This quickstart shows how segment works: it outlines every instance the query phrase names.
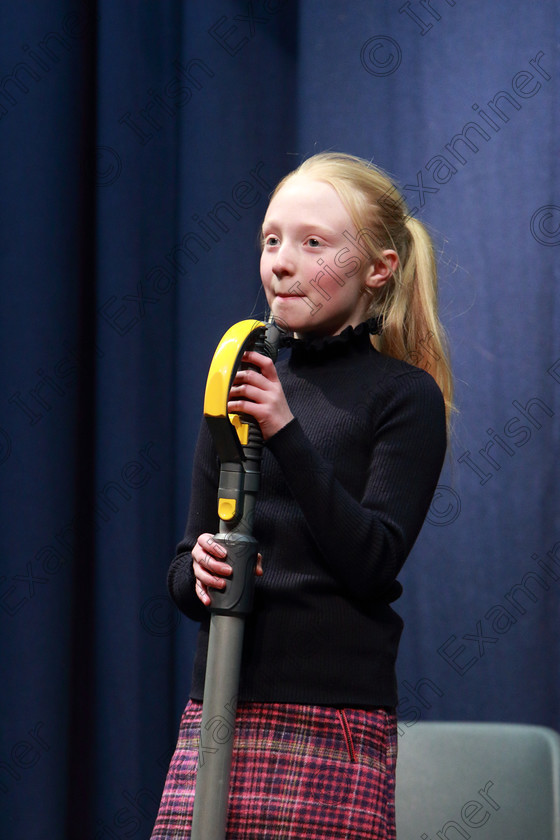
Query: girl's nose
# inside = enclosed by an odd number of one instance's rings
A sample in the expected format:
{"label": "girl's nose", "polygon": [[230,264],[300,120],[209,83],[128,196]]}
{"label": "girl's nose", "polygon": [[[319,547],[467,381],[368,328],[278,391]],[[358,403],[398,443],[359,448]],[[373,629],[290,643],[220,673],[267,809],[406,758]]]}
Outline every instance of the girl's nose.
{"label": "girl's nose", "polygon": [[295,256],[293,252],[293,249],[288,243],[284,242],[280,247],[276,253],[272,268],[272,272],[278,277],[280,277],[293,274],[295,270]]}

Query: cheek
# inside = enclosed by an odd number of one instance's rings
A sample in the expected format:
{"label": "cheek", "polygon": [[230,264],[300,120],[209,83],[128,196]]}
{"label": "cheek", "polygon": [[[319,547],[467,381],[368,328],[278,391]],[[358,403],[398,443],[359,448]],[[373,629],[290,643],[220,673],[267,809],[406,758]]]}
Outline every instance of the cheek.
{"label": "cheek", "polygon": [[265,254],[262,254],[260,262],[260,273],[261,281],[267,298],[268,300],[272,282],[272,266],[270,257]]}
{"label": "cheek", "polygon": [[335,271],[331,267],[332,263],[325,261],[324,265],[318,265],[315,260],[314,264],[309,266],[306,275],[311,287],[315,288],[326,299],[340,297],[349,283]]}
{"label": "cheek", "polygon": [[269,264],[269,260],[266,254],[262,253],[260,260],[260,274],[262,282],[265,286],[270,283],[270,275],[271,273]]}

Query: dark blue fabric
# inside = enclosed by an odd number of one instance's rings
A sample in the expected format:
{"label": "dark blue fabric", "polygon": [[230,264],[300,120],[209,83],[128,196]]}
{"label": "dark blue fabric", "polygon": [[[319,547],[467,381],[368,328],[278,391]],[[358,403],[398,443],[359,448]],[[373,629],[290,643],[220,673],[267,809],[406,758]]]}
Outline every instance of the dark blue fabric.
{"label": "dark blue fabric", "polygon": [[559,7],[551,0],[536,4],[446,0],[337,3],[333,0],[211,0],[205,3],[39,2],[3,5],[0,31],[1,268],[2,272],[0,459],[1,512],[0,624],[3,633],[0,754],[0,838],[148,838],[189,685],[195,628],[170,607],[165,584],[167,566],[184,526],[189,495],[191,461],[208,364],[219,338],[232,323],[265,308],[259,288],[256,235],[271,187],[305,155],[330,148],[370,157],[403,184],[412,209],[434,232],[439,251],[443,319],[450,336],[459,410],[450,455],[425,527],[403,573],[404,595],[397,605],[406,622],[399,665],[402,737],[417,718],[526,721],[560,727],[558,612],[560,584],[560,522],[556,497],[560,376],[558,278],[560,191],[558,151]]}

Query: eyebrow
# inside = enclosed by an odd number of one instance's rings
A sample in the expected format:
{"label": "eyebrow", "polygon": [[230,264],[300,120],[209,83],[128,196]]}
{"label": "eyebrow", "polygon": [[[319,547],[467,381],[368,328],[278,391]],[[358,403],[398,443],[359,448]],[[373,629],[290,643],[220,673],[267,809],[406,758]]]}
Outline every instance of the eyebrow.
{"label": "eyebrow", "polygon": [[[336,235],[340,232],[322,223],[306,222],[296,226],[296,230],[299,232],[311,231],[318,232],[323,232],[328,235],[334,234]],[[264,235],[264,231],[270,229],[276,229],[280,226],[278,222],[273,219],[262,225],[261,231]]]}

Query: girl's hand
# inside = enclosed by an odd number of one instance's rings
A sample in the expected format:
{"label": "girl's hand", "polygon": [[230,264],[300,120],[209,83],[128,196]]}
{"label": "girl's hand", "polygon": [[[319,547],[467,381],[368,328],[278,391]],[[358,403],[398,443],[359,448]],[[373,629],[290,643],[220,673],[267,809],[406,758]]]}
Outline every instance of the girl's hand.
{"label": "girl's hand", "polygon": [[237,371],[228,399],[228,412],[233,413],[244,413],[253,416],[259,424],[264,440],[269,438],[290,422],[293,418],[276,371],[274,364],[271,359],[254,351],[244,353],[242,361],[256,366],[260,370],[245,369]]}
{"label": "girl's hand", "polygon": [[[227,550],[215,540],[212,534],[207,533],[200,535],[192,550],[193,568],[196,580],[196,594],[205,606],[210,606],[211,599],[208,593],[208,586],[218,589],[223,589],[226,585],[226,579],[232,574],[232,568],[227,562]],[[263,575],[262,556],[258,554],[255,572],[257,576]]]}

